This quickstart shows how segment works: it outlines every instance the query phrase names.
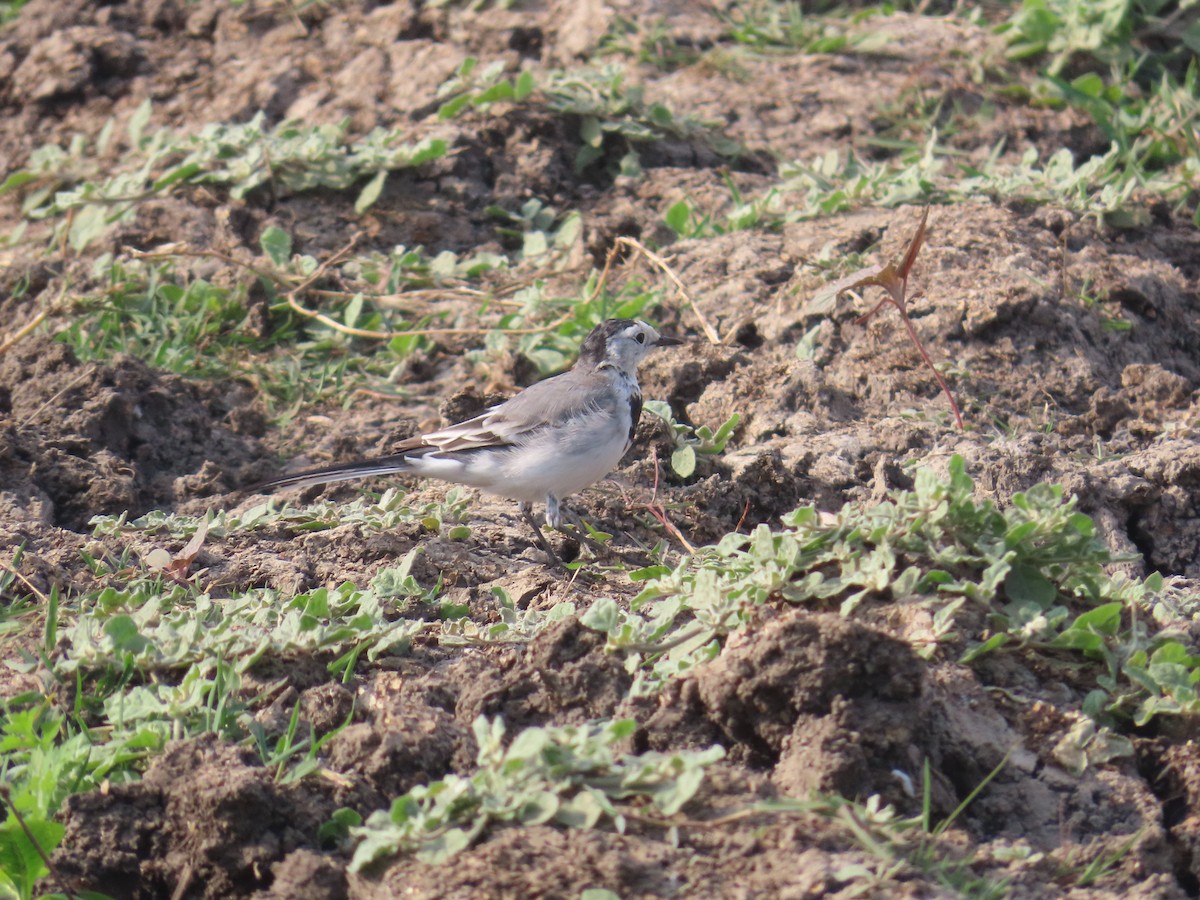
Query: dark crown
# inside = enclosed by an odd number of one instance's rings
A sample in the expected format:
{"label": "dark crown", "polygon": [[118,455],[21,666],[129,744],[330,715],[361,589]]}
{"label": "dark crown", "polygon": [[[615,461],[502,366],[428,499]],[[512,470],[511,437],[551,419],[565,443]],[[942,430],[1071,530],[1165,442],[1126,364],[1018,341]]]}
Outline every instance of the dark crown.
{"label": "dark crown", "polygon": [[614,335],[636,324],[635,320],[627,318],[615,318],[606,320],[595,327],[586,338],[580,347],[579,362],[593,365],[597,365],[606,359],[608,341]]}

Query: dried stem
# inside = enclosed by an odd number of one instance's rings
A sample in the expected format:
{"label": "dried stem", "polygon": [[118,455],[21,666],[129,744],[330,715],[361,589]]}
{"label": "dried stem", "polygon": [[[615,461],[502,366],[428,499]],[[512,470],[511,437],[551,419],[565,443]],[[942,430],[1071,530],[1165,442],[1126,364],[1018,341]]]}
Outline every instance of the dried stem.
{"label": "dried stem", "polygon": [[601,279],[598,286],[603,284],[609,270],[613,257],[620,247],[627,247],[642,254],[659,268],[673,283],[678,293],[692,310],[711,344],[718,345],[722,342],[717,331],[707,320],[687,291],[680,280],[663,258],[651,251],[635,239],[623,235],[617,238],[607,258]]}

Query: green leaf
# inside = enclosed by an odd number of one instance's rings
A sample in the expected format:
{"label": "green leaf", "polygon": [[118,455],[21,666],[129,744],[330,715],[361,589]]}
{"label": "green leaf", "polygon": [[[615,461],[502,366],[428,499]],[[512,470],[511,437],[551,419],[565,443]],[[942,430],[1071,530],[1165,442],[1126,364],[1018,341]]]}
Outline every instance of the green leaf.
{"label": "green leaf", "polygon": [[1037,569],[1029,565],[1017,563],[1013,565],[1004,580],[1005,593],[1012,602],[1032,602],[1044,609],[1049,608],[1057,597],[1057,587]]}
{"label": "green leaf", "polygon": [[104,624],[104,632],[110,639],[117,650],[130,652],[136,654],[141,652],[148,646],[149,642],[140,632],[137,625],[129,615],[115,615]]}
{"label": "green leaf", "polygon": [[81,252],[96,238],[104,232],[108,224],[107,213],[103,207],[93,204],[89,204],[77,209],[69,231],[69,242],[74,250]]}
{"label": "green leaf", "polygon": [[521,73],[516,82],[514,92],[513,99],[517,101],[523,101],[532,93],[536,86],[532,72],[528,70]]}
{"label": "green leaf", "polygon": [[380,170],[363,188],[356,199],[354,207],[356,212],[361,215],[377,201],[382,190],[388,174],[387,170]]}
{"label": "green leaf", "polygon": [[439,108],[437,114],[439,119],[446,120],[455,117],[465,107],[471,102],[471,95],[467,93],[463,93],[442,104]]}
{"label": "green leaf", "polygon": [[524,233],[524,239],[522,251],[523,258],[528,259],[534,258],[545,254],[548,249],[548,243],[545,233],[540,231],[532,231]]}
{"label": "green leaf", "polygon": [[607,634],[616,628],[619,620],[620,608],[612,598],[599,598],[591,606],[580,618],[580,624],[587,628]]}
{"label": "green leaf", "polygon": [[1070,626],[1071,631],[1078,629],[1105,635],[1115,635],[1119,629],[1121,621],[1121,614],[1125,604],[1114,602],[1099,606],[1078,616]]}
{"label": "green leaf", "polygon": [[538,792],[523,803],[517,813],[517,821],[524,825],[532,826],[542,824],[555,817],[559,808],[558,795],[546,789]]}
{"label": "green leaf", "polygon": [[421,334],[398,334],[391,339],[388,343],[389,350],[398,357],[403,358],[411,354],[420,346],[422,339]]}
{"label": "green leaf", "polygon": [[[40,854],[18,822],[10,816],[0,828],[0,871],[8,875],[22,897],[33,897],[36,882],[48,873]],[[55,822],[27,818],[26,825],[36,842],[46,854],[52,853],[62,839],[65,827]]]}
{"label": "green leaf", "polygon": [[362,313],[364,302],[364,295],[360,292],[355,294],[347,305],[343,313],[343,324],[350,328],[355,327]]}
{"label": "green leaf", "polygon": [[176,167],[155,181],[152,186],[153,192],[160,192],[175,183],[191,178],[203,170],[199,162],[190,162]]}
{"label": "green leaf", "polygon": [[[799,341],[796,346],[795,354],[798,359],[803,359],[810,360],[815,359],[818,347],[817,340],[823,325],[819,323],[806,331]],[[831,306],[829,311],[833,310]]]}
{"label": "green leaf", "polygon": [[512,83],[507,80],[503,80],[480,92],[474,100],[474,105],[480,106],[502,100],[509,100],[515,97],[515,89]]}
{"label": "green leaf", "polygon": [[277,267],[285,267],[290,261],[292,253],[292,240],[289,234],[276,226],[270,226],[265,229],[260,237],[260,244],[263,250]]}
{"label": "green leaf", "polygon": [[144,130],[150,119],[152,110],[151,100],[147,97],[137,108],[131,116],[128,123],[127,132],[131,144],[136,147],[141,143]]}
{"label": "green leaf", "polygon": [[1190,667],[1195,666],[1200,662],[1197,658],[1190,655],[1185,647],[1176,640],[1168,640],[1155,649],[1150,658],[1151,663],[1173,663]]}
{"label": "green leaf", "polygon": [[551,732],[544,728],[533,727],[525,729],[514,738],[505,755],[507,766],[515,763],[519,766],[524,761],[532,760],[540,756],[542,752],[553,740]]}
{"label": "green leaf", "polygon": [[622,157],[619,163],[619,174],[630,179],[640,179],[644,174],[643,169],[640,163],[640,158],[637,152],[631,149]]}
{"label": "green leaf", "polygon": [[581,138],[585,145],[597,150],[602,146],[603,140],[603,132],[599,120],[591,116],[587,116],[582,119],[580,130]]}
{"label": "green leaf", "polygon": [[556,821],[568,827],[579,829],[591,829],[595,826],[605,811],[603,806],[591,790],[584,790],[575,796],[560,803],[555,815]]}
{"label": "green leaf", "polygon": [[576,172],[581,172],[600,159],[603,155],[603,150],[585,143],[580,148],[576,155],[574,162],[574,168]]}
{"label": "green leaf", "polygon": [[1056,636],[1052,643],[1056,647],[1076,650],[1084,653],[1096,655],[1102,654],[1105,646],[1103,638],[1099,635],[1086,630],[1073,627]]}
{"label": "green leaf", "polygon": [[691,215],[691,208],[687,201],[681,200],[670,207],[667,211],[664,218],[668,226],[680,237],[685,236],[687,228]]}
{"label": "green leaf", "polygon": [[439,608],[439,617],[444,620],[450,621],[468,618],[470,611],[470,606],[467,604],[457,604],[450,602],[443,602]]}
{"label": "green leaf", "polygon": [[629,573],[630,580],[636,583],[656,578],[660,578],[671,573],[672,569],[662,564],[649,566],[634,570]]}
{"label": "green leaf", "polygon": [[980,657],[1000,647],[1009,641],[1009,634],[1001,632],[994,635],[984,642],[976,645],[965,652],[959,660],[959,664],[967,664]]}
{"label": "green leaf", "polygon": [[327,846],[336,846],[344,843],[349,840],[351,828],[361,826],[363,821],[361,815],[353,809],[344,807],[338,809],[331,815],[330,820],[322,824],[318,830],[318,839],[321,844]]}
{"label": "green leaf", "polygon": [[427,162],[444,157],[447,152],[447,145],[445,140],[439,139],[426,139],[420,142],[408,162],[409,167],[420,166]]}
{"label": "green leaf", "polygon": [[0,182],[0,195],[12,190],[14,190],[30,182],[37,180],[38,176],[32,172],[21,170],[9,175],[2,184]]}
{"label": "green leaf", "polygon": [[722,424],[714,436],[712,442],[718,453],[723,451],[729,439],[741,420],[740,414],[734,413]]}
{"label": "green leaf", "polygon": [[1101,96],[1105,89],[1104,81],[1101,76],[1093,72],[1088,72],[1076,78],[1071,82],[1071,86],[1076,90],[1092,98],[1097,98]]}
{"label": "green leaf", "polygon": [[672,453],[671,462],[672,469],[682,478],[690,477],[694,473],[696,466],[696,456],[695,449],[689,444],[683,444]]}

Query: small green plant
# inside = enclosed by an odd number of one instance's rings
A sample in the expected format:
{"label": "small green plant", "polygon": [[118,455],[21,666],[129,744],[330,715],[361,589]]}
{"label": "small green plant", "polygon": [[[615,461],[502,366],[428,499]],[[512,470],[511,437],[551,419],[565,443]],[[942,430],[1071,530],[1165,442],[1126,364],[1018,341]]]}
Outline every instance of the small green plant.
{"label": "small green plant", "polygon": [[20,572],[25,546],[23,542],[13,550],[11,561],[7,563],[0,563],[0,609],[0,638],[12,633],[21,631],[26,628],[22,620],[38,609],[32,602],[33,595],[23,581]]}
{"label": "small green plant", "polygon": [[429,602],[441,587],[421,588],[408,575],[419,548],[412,550],[395,569],[381,571],[367,591],[347,583],[334,590],[323,588],[284,600],[274,590],[255,590],[219,600],[198,592],[189,584],[164,585],[158,577],[133,578],[121,588],[109,587],[81,599],[73,626],[63,629],[54,670],[60,674],[102,670],[149,673],[177,670],[208,662],[233,663],[235,674],[243,673],[266,653],[282,656],[298,653],[321,654],[335,657],[330,670],[342,671],[365,650],[368,659],[405,648],[413,636],[427,627],[423,620],[392,619],[389,598],[416,595]]}
{"label": "small green plant", "polygon": [[[1093,290],[1090,279],[1086,279],[1079,289],[1078,297],[1085,307],[1096,312],[1099,316],[1102,325],[1106,330],[1124,332],[1132,329],[1132,322],[1124,317],[1118,304],[1110,302],[1105,289]],[[1115,310],[1115,315],[1109,313],[1108,310]]]}
{"label": "small green plant", "polygon": [[321,589],[284,600],[276,592],[255,590],[216,601],[189,582],[136,573],[125,560],[118,561],[123,584],[69,599],[60,613],[55,590],[50,618],[62,626],[46,625],[46,652],[39,657],[17,652],[8,664],[21,671],[44,668],[61,684],[73,684],[74,707],[65,713],[36,691],[2,701],[0,708],[0,770],[7,816],[0,828],[0,887],[16,897],[28,897],[46,870],[39,851],[52,852],[64,832],[51,818],[69,794],[132,780],[168,742],[210,732],[229,740],[255,744],[282,783],[297,780],[319,768],[319,752],[331,735],[300,737],[298,710],[281,736],[271,741],[255,718],[255,712],[271,700],[279,686],[254,683],[244,675],[263,658],[281,659],[300,654],[325,656],[333,673],[350,673],[360,656],[372,661],[385,653],[402,652],[412,637],[428,627],[423,621],[396,618],[393,600],[399,597],[433,600],[441,587],[424,588],[410,575],[416,549],[394,568],[380,571],[365,592],[347,584],[333,590]]}
{"label": "small green plant", "polygon": [[1133,93],[1126,88],[1126,79],[1108,85],[1097,73],[1089,72],[1068,81],[1055,77],[1048,77],[1042,86],[1047,101],[1057,101],[1088,113],[1126,165],[1138,171],[1166,169],[1186,158],[1200,157],[1195,125],[1200,117],[1200,94],[1197,90],[1198,62],[1192,61],[1182,82],[1165,72],[1159,81],[1146,90]]}
{"label": "small green plant", "polygon": [[[1110,850],[1097,852],[1092,848],[1072,847],[1059,867],[1057,880],[1060,885],[1084,888],[1092,886],[1110,872],[1114,871],[1144,837],[1144,830],[1139,830]],[[1091,860],[1083,865],[1074,860],[1085,853],[1093,854]]]}
{"label": "small green plant", "polygon": [[852,863],[837,870],[839,880],[856,882],[864,893],[879,894],[893,892],[906,874],[910,876],[914,870],[957,896],[989,900],[1001,900],[1009,895],[1008,882],[978,875],[973,871],[971,858],[943,838],[955,821],[1004,767],[1009,759],[1005,758],[978,784],[949,816],[935,824],[932,817],[930,768],[927,760],[924,771],[924,794],[921,814],[903,818],[889,805],[883,805],[876,794],[861,802],[834,796],[817,797],[808,803],[810,811],[842,826],[866,858],[866,863]]}
{"label": "small green plant", "polygon": [[338,727],[318,738],[310,725],[308,737],[300,737],[301,711],[301,700],[296,700],[287,727],[272,744],[261,723],[256,720],[249,722],[249,729],[264,765],[275,769],[275,783],[280,784],[292,784],[321,769],[320,754],[324,746],[346,728],[352,721],[353,713]]}
{"label": "small green plant", "polygon": [[463,614],[442,622],[438,638],[439,643],[445,646],[478,646],[502,643],[526,643],[547,627],[577,613],[574,602],[563,600],[547,611],[532,607],[522,610],[518,608],[507,591],[498,586],[491,589],[497,603],[498,621],[482,624],[473,621]]}
{"label": "small green plant", "polygon": [[[580,618],[584,625],[606,634],[610,650],[626,653],[637,672],[634,693],[646,693],[720,654],[725,637],[753,618],[753,608],[766,602],[836,603],[847,616],[872,596],[888,596],[926,605],[934,612],[929,640],[934,643],[963,640],[955,631],[957,615],[967,602],[987,609],[989,625],[961,658],[966,663],[1005,647],[1095,661],[1087,676],[1095,686],[1084,705],[1086,714],[1110,724],[1130,719],[1141,725],[1155,716],[1196,711],[1200,664],[1174,636],[1151,630],[1140,614],[1172,591],[1157,574],[1141,582],[1105,572],[1115,558],[1097,537],[1094,525],[1057,486],[1039,485],[1016,495],[1004,511],[976,498],[962,459],[955,456],[946,482],[927,469],[918,470],[913,491],[894,491],[884,503],[865,508],[845,506],[834,522],[824,522],[813,507],[803,507],[783,518],[784,528],[773,531],[763,524],[749,535],[731,534],[672,567],[656,565],[630,574],[645,585],[626,610],[610,599],[597,600]],[[1182,605],[1190,610],[1200,607],[1195,597]]]}
{"label": "small green plant", "polygon": [[[1193,52],[1200,43],[1200,23],[1158,0],[1093,0],[1089,2],[1074,0],[1024,0],[1012,17],[998,28],[1009,40],[1009,58],[1016,59],[1046,58],[1046,72],[1055,77],[1077,64],[1104,68],[1114,73],[1124,71],[1132,64],[1147,65],[1160,70]],[[1148,37],[1158,44],[1154,52],[1148,52]]]}
{"label": "small green plant", "polygon": [[124,264],[103,259],[96,267],[105,285],[101,291],[77,302],[77,314],[66,328],[56,334],[56,339],[69,345],[81,359],[108,359],[122,352],[134,354],[155,367],[183,374],[206,376],[227,374],[230,364],[226,355],[266,350],[270,342],[252,336],[247,326],[248,317],[244,290],[221,288],[203,280],[184,282],[175,278],[169,265]]}
{"label": "small green plant", "polygon": [[728,441],[741,420],[740,414],[733,414],[714,432],[707,426],[694,427],[675,421],[668,403],[661,401],[646,401],[644,407],[646,411],[659,417],[666,425],[674,445],[670,461],[672,470],[682,478],[688,478],[694,473],[698,454],[715,455],[723,452]]}
{"label": "small green plant", "polygon": [[962,847],[944,838],[954,822],[1008,763],[1006,755],[993,771],[978,784],[949,816],[937,823],[933,821],[929,762],[925,763],[923,804],[919,815],[901,817],[893,806],[883,803],[878,794],[859,800],[828,794],[815,793],[805,801],[788,798],[757,802],[742,810],[741,814],[817,816],[840,828],[861,852],[861,862],[856,860],[840,867],[833,873],[838,880],[855,883],[842,892],[850,896],[895,894],[896,886],[907,881],[915,871],[952,892],[953,896],[1000,900],[1008,895],[1006,882],[978,875],[973,871],[971,856],[962,854]]}
{"label": "small green plant", "polygon": [[502,223],[496,230],[507,239],[520,241],[522,259],[531,259],[544,256],[552,251],[555,256],[563,256],[576,244],[582,227],[582,218],[576,211],[561,215],[552,207],[535,198],[531,198],[524,203],[519,211],[512,212],[496,206],[486,207],[485,212]]}
{"label": "small green plant", "polygon": [[621,56],[634,59],[640,63],[649,64],[665,71],[671,71],[696,62],[705,54],[692,44],[679,41],[672,32],[668,23],[661,18],[639,19],[618,14],[614,16],[605,35],[600,39],[599,50],[602,55]]}
{"label": "small green plant", "polygon": [[783,222],[779,190],[769,189],[759,197],[746,199],[727,172],[722,176],[730,193],[730,209],[719,220],[710,213],[700,211],[687,200],[681,200],[671,206],[664,215],[664,220],[679,238],[702,238],[761,228],[777,229]]}
{"label": "small green plant", "polygon": [[[348,260],[337,273],[340,290],[330,304],[333,320],[300,315],[281,294],[313,274],[320,264],[311,256],[291,254],[291,238],[279,228],[268,227],[260,238],[273,267],[261,263],[255,270],[271,306],[264,322],[260,308],[247,301],[248,283],[227,287],[177,274],[177,265],[187,251],[163,258],[115,260],[105,253],[93,267],[94,286],[75,301],[72,318],[54,335],[84,359],[108,360],[121,353],[132,353],[152,365],[192,377],[229,377],[231,373],[254,380],[273,410],[294,411],[301,403],[333,397],[348,405],[354,399],[356,387],[388,385],[397,361],[429,343],[424,329],[437,327],[431,314],[410,319],[388,305],[402,290],[432,286],[447,287],[508,265],[506,258],[484,253],[463,260],[448,251],[429,260],[420,248],[395,248],[391,254],[373,253]],[[372,343],[357,337],[357,333],[380,336]]]}
{"label": "small green plant", "polygon": [[[1036,59],[1045,66],[1029,92],[1036,100],[1054,105],[1067,105],[1087,113],[1111,144],[1110,155],[1123,182],[1145,185],[1174,201],[1177,209],[1194,202],[1195,176],[1200,160],[1195,124],[1200,116],[1200,95],[1197,91],[1197,49],[1200,45],[1200,21],[1184,8],[1174,9],[1155,0],[1105,0],[1083,4],[1070,0],[1026,0],[1000,30],[1007,34],[1011,59]],[[1124,205],[1109,216],[1117,226],[1145,226],[1149,218]],[[1200,226],[1200,210],[1194,220]]]}
{"label": "small green plant", "polygon": [[[347,829],[357,843],[350,869],[359,872],[377,861],[397,853],[411,853],[424,862],[443,863],[475,842],[489,825],[508,822],[529,825],[553,823],[573,828],[592,829],[604,818],[623,831],[627,816],[650,812],[661,817],[674,815],[693,797],[702,782],[706,768],[724,756],[722,747],[670,753],[619,754],[614,745],[633,734],[637,725],[629,720],[597,722],[582,726],[526,728],[505,745],[505,728],[500,718],[490,721],[482,716],[472,725],[478,749],[478,769],[469,777],[454,775],[413,789],[393,802],[390,809],[373,812],[364,823]],[[625,800],[639,800],[637,810],[620,803]]]}
{"label": "small green plant", "polygon": [[447,119],[452,118],[468,108],[487,110],[495,103],[504,101],[518,103],[527,99],[536,89],[533,73],[527,70],[520,73],[514,82],[504,77],[506,62],[497,60],[480,70],[478,58],[467,57],[454,75],[438,89],[438,98],[446,98],[438,109],[438,118]]}
{"label": "small green plant", "polygon": [[[272,225],[260,235],[260,245],[274,267],[271,271],[258,271],[259,280],[272,303],[272,309],[293,323],[298,312],[314,340],[302,345],[307,352],[349,353],[359,338],[386,343],[359,364],[370,369],[376,361],[392,363],[430,345],[429,335],[441,330],[441,322],[451,314],[432,312],[409,319],[403,294],[433,287],[448,293],[458,286],[509,266],[508,257],[486,251],[464,258],[446,249],[430,259],[421,247],[395,246],[390,253],[370,252],[338,263],[341,253],[321,263],[308,254],[294,254],[291,235]],[[303,288],[321,296],[325,312],[306,309],[296,302],[295,294]],[[313,286],[326,268],[336,272],[337,291]],[[570,243],[570,222],[566,220],[554,235],[564,243]],[[487,293],[476,289],[467,289],[467,293],[486,306]],[[425,306],[413,293],[414,305]]]}
{"label": "small green plant", "polygon": [[114,729],[110,732],[90,731],[66,716],[47,699],[31,693],[3,700],[0,717],[0,806],[5,814],[0,829],[0,895],[25,899],[40,895],[35,884],[49,872],[43,855],[51,854],[63,837],[64,827],[52,818],[69,794],[96,789],[103,783],[120,784],[134,778],[133,768],[149,749],[160,745],[151,735]]}
{"label": "small green plant", "polygon": [[735,157],[743,153],[741,145],[725,137],[712,125],[687,116],[679,116],[663,103],[647,102],[642,86],[625,84],[625,72],[616,66],[596,70],[588,69],[563,73],[550,80],[543,88],[547,106],[553,113],[579,118],[583,144],[575,160],[576,169],[582,170],[602,159],[620,159],[621,171],[636,173],[639,169],[636,147],[639,143],[673,139],[697,143],[722,156]]}
{"label": "small green plant", "polygon": [[641,172],[636,146],[669,138],[703,144],[721,156],[736,156],[742,152],[742,147],[719,133],[713,126],[677,114],[662,103],[648,102],[640,85],[626,85],[624,70],[617,66],[548,73],[537,83],[529,70],[521,73],[514,82],[503,77],[504,65],[496,62],[477,73],[477,60],[470,58],[463,63],[458,73],[439,90],[439,96],[449,97],[438,110],[441,118],[451,118],[469,108],[487,110],[496,102],[538,103],[554,114],[578,120],[581,145],[574,162],[579,172],[603,160],[609,160],[612,168],[628,175]]}
{"label": "small green plant", "polygon": [[241,198],[260,188],[297,192],[321,187],[343,190],[370,176],[356,198],[355,210],[362,213],[378,199],[389,171],[418,166],[446,155],[446,142],[434,138],[406,144],[400,132],[376,129],[357,141],[348,138],[348,124],[311,126],[286,123],[266,128],[262,112],[244,124],[213,123],[190,135],[180,135],[164,128],[149,136],[143,134],[152,113],[148,100],[131,119],[126,137],[131,150],[117,167],[108,158],[113,125],[106,125],[91,148],[82,136],[74,138],[67,149],[48,144],[31,154],[29,166],[11,174],[0,186],[0,195],[17,189],[23,193],[22,212],[30,219],[55,221],[54,238],[65,237],[76,251],[81,251],[116,222],[131,221],[142,201],[168,193],[183,184],[209,184],[227,187],[234,198]]}
{"label": "small green plant", "polygon": [[895,158],[880,162],[864,161],[852,153],[843,159],[835,150],[811,162],[793,162],[781,167],[782,181],[773,188],[781,197],[780,223],[817,218],[867,206],[887,208],[921,203],[952,203],[972,198],[1021,199],[1030,203],[1059,205],[1121,228],[1138,223],[1144,216],[1134,192],[1150,191],[1182,204],[1188,199],[1191,181],[1187,171],[1148,173],[1124,166],[1118,146],[1077,164],[1069,148],[1057,151],[1043,162],[1035,148],[1028,148],[1016,164],[1006,165],[998,161],[1002,146],[994,147],[990,160],[971,166],[939,151],[935,132],[923,148],[906,149]]}
{"label": "small green plant", "polygon": [[780,2],[776,0],[743,0],[724,9],[714,8],[714,13],[724,27],[728,39],[759,52],[839,53],[868,40],[864,37],[852,38],[844,21],[834,21],[806,15],[800,2]]}

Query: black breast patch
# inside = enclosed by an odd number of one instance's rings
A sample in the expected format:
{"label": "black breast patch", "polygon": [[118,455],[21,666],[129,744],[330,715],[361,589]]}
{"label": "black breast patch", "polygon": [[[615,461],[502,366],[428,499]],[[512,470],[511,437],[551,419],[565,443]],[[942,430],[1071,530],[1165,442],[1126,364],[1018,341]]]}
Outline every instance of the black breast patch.
{"label": "black breast patch", "polygon": [[638,390],[630,393],[630,425],[628,437],[628,441],[631,445],[634,439],[637,426],[639,422],[643,404],[642,395]]}

